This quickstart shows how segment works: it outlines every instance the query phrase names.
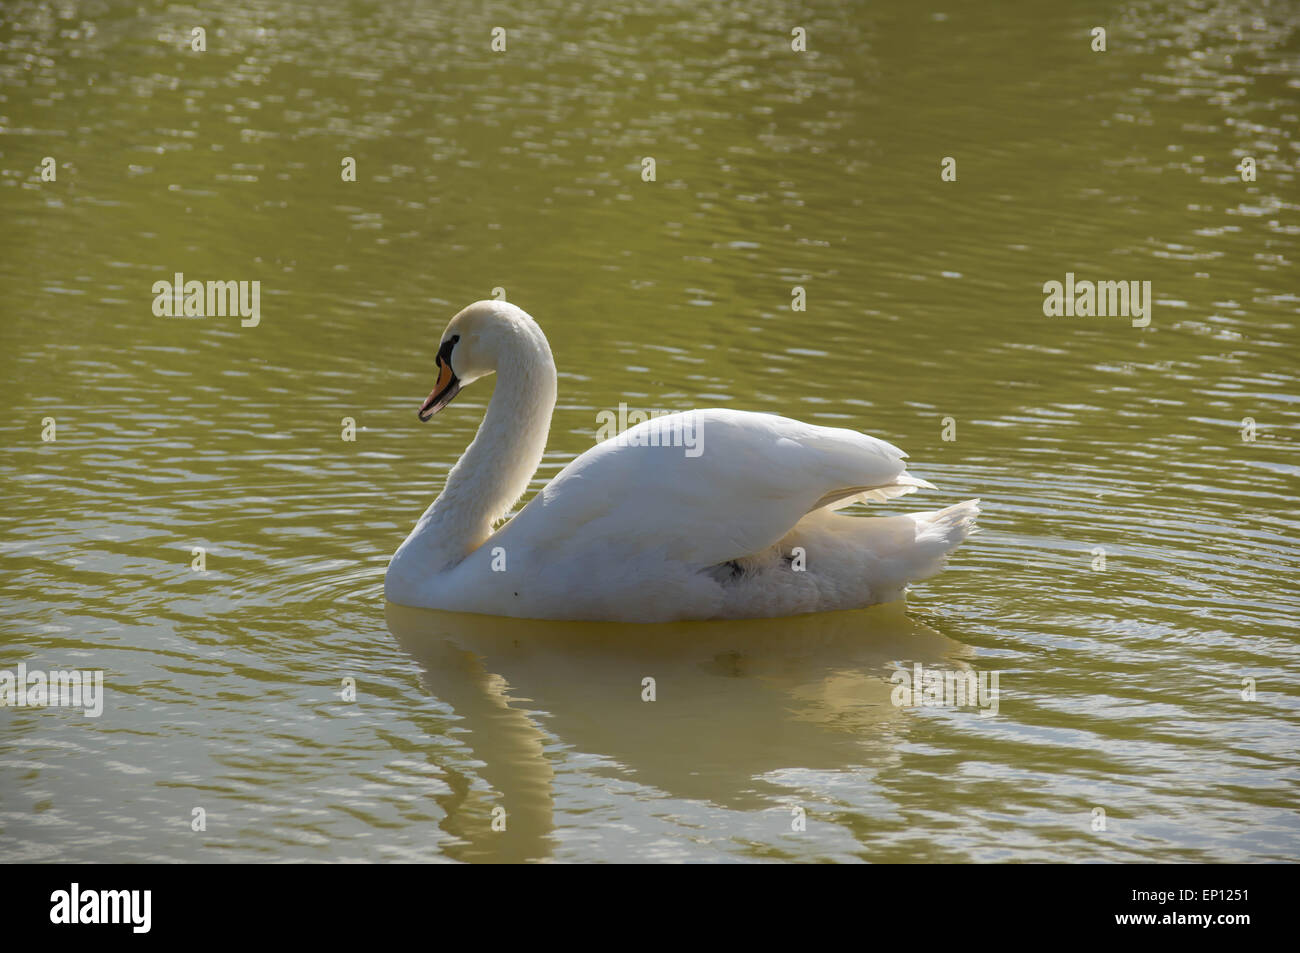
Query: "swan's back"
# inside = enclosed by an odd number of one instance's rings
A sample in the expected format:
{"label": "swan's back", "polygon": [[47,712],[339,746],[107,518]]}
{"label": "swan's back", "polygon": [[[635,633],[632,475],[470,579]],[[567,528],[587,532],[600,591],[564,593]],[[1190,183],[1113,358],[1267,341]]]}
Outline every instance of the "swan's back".
{"label": "swan's back", "polygon": [[[770,414],[708,408],[647,421],[590,449],[570,463],[498,535],[503,546],[542,547],[557,554],[620,540],[628,549],[661,551],[668,557],[700,568],[750,555],[778,543],[806,514],[829,502],[883,487],[884,495],[900,495],[921,482],[906,478],[903,452],[887,442],[853,431],[812,425]],[[697,439],[695,446],[663,445],[663,436],[684,433]]]}

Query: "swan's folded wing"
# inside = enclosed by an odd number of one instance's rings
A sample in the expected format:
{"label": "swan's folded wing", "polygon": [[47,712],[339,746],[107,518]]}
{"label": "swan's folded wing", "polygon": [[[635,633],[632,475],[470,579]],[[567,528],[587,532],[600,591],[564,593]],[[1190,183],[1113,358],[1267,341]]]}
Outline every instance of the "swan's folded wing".
{"label": "swan's folded wing", "polygon": [[553,557],[585,551],[631,554],[652,551],[702,567],[758,552],[780,540],[804,515],[817,508],[863,499],[885,499],[928,485],[905,474],[902,451],[887,442],[849,430],[820,427],[773,415],[714,409],[670,415],[643,423],[589,450],[571,463],[499,533],[502,546],[549,552]]}

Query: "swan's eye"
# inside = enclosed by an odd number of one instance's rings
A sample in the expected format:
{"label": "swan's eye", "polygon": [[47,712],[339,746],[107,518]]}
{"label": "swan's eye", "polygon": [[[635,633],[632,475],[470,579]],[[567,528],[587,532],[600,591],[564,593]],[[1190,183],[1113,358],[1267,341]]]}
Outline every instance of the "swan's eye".
{"label": "swan's eye", "polygon": [[443,342],[437,355],[438,363],[450,366],[450,357],[453,348],[460,339],[460,335],[454,335]]}

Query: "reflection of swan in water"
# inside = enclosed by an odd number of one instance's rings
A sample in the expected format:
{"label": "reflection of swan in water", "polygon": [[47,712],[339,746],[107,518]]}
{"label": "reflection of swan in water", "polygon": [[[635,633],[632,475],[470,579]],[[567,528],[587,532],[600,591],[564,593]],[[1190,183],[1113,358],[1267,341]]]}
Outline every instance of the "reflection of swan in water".
{"label": "reflection of swan in water", "polygon": [[[639,627],[631,640],[626,625],[522,620],[406,608],[389,604],[387,624],[402,648],[420,664],[427,689],[464,719],[464,741],[483,765],[478,774],[493,791],[486,795],[465,781],[446,808],[448,832],[466,840],[460,859],[515,860],[547,857],[553,828],[553,767],[543,748],[556,742],[617,763],[614,772],[669,795],[746,811],[782,808],[790,799],[778,776],[786,770],[886,769],[894,761],[893,742],[907,715],[891,704],[890,670],[899,661],[949,665],[965,648],[908,617],[898,604],[848,612],[745,622],[692,622]],[[492,809],[506,809],[506,832],[491,831]],[[656,701],[642,701],[644,679],[653,677]]]}

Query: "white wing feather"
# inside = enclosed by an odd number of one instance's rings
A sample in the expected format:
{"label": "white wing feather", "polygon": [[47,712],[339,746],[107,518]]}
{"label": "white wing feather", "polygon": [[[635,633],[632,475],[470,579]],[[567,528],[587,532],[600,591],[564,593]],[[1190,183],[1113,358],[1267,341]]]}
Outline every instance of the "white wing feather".
{"label": "white wing feather", "polygon": [[[637,424],[618,439],[607,440],[572,461],[496,535],[508,550],[528,549],[557,560],[575,552],[608,550],[610,541],[619,540],[624,551],[660,551],[667,557],[703,567],[757,553],[778,542],[810,511],[827,506],[844,506],[859,499],[887,499],[930,485],[905,474],[904,452],[887,442],[851,430],[815,426],[775,415],[709,408]],[[650,433],[667,434],[684,425],[699,436],[700,454],[691,457],[684,446],[648,446]]]}

